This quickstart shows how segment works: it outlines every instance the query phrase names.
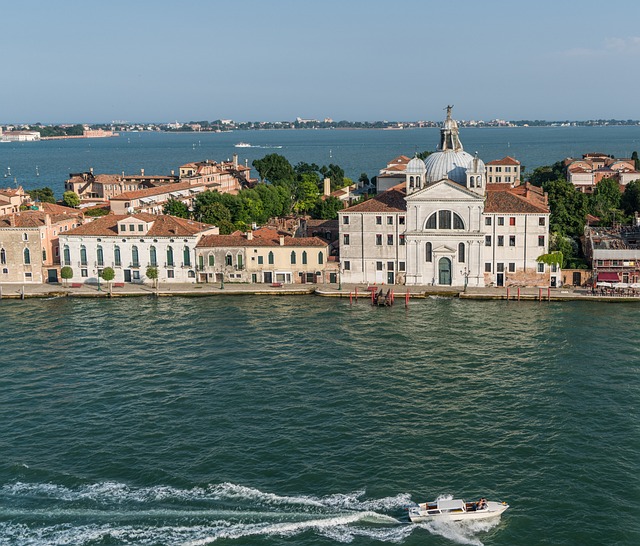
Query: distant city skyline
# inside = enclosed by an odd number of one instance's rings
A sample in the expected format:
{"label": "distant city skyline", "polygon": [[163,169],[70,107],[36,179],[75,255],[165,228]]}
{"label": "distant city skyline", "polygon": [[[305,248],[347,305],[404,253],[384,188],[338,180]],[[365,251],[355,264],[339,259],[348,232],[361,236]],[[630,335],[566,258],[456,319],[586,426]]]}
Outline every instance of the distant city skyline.
{"label": "distant city skyline", "polygon": [[605,6],[593,0],[515,4],[501,0],[440,2],[407,0],[390,3],[379,0],[325,1],[312,4],[293,0],[152,1],[95,3],[76,0],[28,0],[0,5],[4,45],[3,84],[0,88],[0,123],[106,123],[117,119],[143,123],[199,120],[276,121],[303,119],[366,121],[383,120],[406,121],[443,119],[446,104],[454,104],[454,118],[469,120],[539,120],[638,119],[640,114],[636,97],[639,85],[640,33],[636,23],[640,10],[632,0],[615,0]]}

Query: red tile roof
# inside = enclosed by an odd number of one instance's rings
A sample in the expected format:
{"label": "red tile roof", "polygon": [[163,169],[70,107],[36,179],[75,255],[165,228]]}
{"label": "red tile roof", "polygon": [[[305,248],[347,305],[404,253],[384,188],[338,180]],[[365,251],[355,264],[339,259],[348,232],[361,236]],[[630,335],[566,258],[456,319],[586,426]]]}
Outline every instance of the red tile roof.
{"label": "red tile roof", "polygon": [[514,158],[510,156],[507,156],[502,159],[490,161],[491,162],[486,163],[486,165],[514,165],[516,166],[521,164],[519,161]]}
{"label": "red tile roof", "polygon": [[124,201],[165,194],[185,190],[196,187],[202,187],[205,183],[193,185],[187,181],[161,186],[148,188],[140,190],[125,192],[111,198],[112,201]]}
{"label": "red tile roof", "polygon": [[406,203],[405,199],[406,193],[406,187],[404,183],[401,183],[380,194],[368,200],[345,209],[340,212],[406,212]]}
{"label": "red tile roof", "polygon": [[198,248],[224,247],[277,247],[281,246],[294,247],[310,247],[327,248],[329,244],[318,237],[294,237],[284,236],[284,244],[280,246],[280,234],[275,230],[266,228],[262,228],[252,232],[253,238],[248,240],[247,234],[240,232],[235,232],[230,235],[204,235],[197,245]]}
{"label": "red tile roof", "polygon": [[[65,233],[65,235],[110,236],[120,236],[117,227],[119,221],[130,218],[141,220],[145,222],[154,224],[143,237],[186,237],[195,235],[213,228],[213,226],[190,220],[167,215],[155,215],[143,213],[128,215],[119,215],[111,214],[97,218]],[[134,232],[132,232],[126,236],[134,236]],[[141,236],[137,232],[134,237]]]}
{"label": "red tile roof", "polygon": [[487,184],[487,188],[484,213],[542,213],[546,214],[550,212],[549,206],[545,203],[545,197],[541,188],[527,184],[522,184],[512,188],[507,184]]}

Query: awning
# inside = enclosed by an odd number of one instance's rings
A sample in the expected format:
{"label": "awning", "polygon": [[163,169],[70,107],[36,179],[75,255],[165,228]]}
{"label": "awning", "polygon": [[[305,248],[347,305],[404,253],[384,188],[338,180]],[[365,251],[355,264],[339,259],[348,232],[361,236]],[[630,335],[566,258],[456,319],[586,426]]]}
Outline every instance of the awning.
{"label": "awning", "polygon": [[598,281],[611,282],[619,282],[620,280],[617,272],[599,272],[598,275],[597,279]]}

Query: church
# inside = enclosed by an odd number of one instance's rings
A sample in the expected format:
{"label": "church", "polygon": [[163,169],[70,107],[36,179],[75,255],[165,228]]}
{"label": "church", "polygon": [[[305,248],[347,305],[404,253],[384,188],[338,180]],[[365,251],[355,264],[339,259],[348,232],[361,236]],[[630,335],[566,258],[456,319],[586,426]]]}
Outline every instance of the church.
{"label": "church", "polygon": [[341,281],[347,283],[434,285],[458,287],[511,286],[555,286],[560,272],[536,260],[539,256],[548,253],[550,212],[546,196],[541,189],[518,181],[512,184],[498,183],[488,184],[485,163],[477,156],[464,151],[457,122],[451,117],[452,109],[449,105],[437,150],[424,160],[415,157],[406,163],[404,181],[368,200],[339,212]]}

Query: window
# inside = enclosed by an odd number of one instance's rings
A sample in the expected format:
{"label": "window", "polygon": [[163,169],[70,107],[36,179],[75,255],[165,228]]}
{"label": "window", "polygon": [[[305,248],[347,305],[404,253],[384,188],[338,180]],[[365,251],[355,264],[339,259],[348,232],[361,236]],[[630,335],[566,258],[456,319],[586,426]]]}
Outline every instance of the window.
{"label": "window", "polygon": [[501,183],[502,181],[502,177],[500,176],[496,176],[496,181],[497,183]]}
{"label": "window", "polygon": [[492,224],[492,218],[490,217],[485,217],[485,225],[487,226],[491,226]]}
{"label": "window", "polygon": [[184,264],[185,266],[189,266],[191,265],[190,256],[190,250],[186,245],[183,250],[183,258]]}
{"label": "window", "polygon": [[376,216],[376,222],[375,220],[376,225],[381,225],[382,223],[382,216]]}
{"label": "window", "polygon": [[243,263],[243,255],[239,253],[238,255],[237,253],[236,260],[237,268],[239,269],[243,269],[244,264]]}
{"label": "window", "polygon": [[296,255],[295,251],[291,251],[290,259],[290,263],[293,265],[296,264]]}
{"label": "window", "polygon": [[144,227],[143,224],[138,224],[138,230],[139,232],[143,232],[144,231]]}
{"label": "window", "polygon": [[347,215],[342,216],[344,226],[349,224],[349,216]]}
{"label": "window", "polygon": [[203,255],[199,255],[198,258],[199,267],[201,270],[204,269],[204,257]]}
{"label": "window", "polygon": [[350,241],[349,234],[343,234],[343,244],[345,245],[349,245],[350,243]]}
{"label": "window", "polygon": [[508,271],[511,273],[515,272],[515,262],[514,264],[513,262],[508,264]]}
{"label": "window", "polygon": [[230,254],[226,254],[225,259],[225,265],[228,266],[232,266],[232,255]]}
{"label": "window", "polygon": [[383,270],[383,262],[381,261],[377,261],[376,264],[376,270],[381,271]]}
{"label": "window", "polygon": [[2,273],[4,274],[8,274],[8,268],[3,268]]}
{"label": "window", "polygon": [[497,246],[504,246],[504,236],[500,235],[498,236],[497,237]]}
{"label": "window", "polygon": [[98,266],[104,266],[104,256],[103,249],[101,245],[97,245],[97,262]]}
{"label": "window", "polygon": [[464,223],[462,219],[458,214],[448,210],[440,210],[429,217],[425,225],[425,229],[464,229]]}
{"label": "window", "polygon": [[505,172],[511,172],[511,167],[507,166],[506,168],[505,166]]}
{"label": "window", "polygon": [[458,248],[458,262],[460,263],[464,263],[465,261],[465,244],[463,243],[459,243]]}
{"label": "window", "polygon": [[173,249],[170,245],[167,249],[167,266],[169,267],[173,267],[174,265],[174,254]]}
{"label": "window", "polygon": [[263,265],[263,256],[258,256],[258,263],[259,265]]}
{"label": "window", "polygon": [[510,217],[509,220],[509,225],[511,226],[515,226],[516,224],[516,217]]}
{"label": "window", "polygon": [[346,271],[350,271],[350,261],[344,261],[343,266],[343,270]]}
{"label": "window", "polygon": [[405,263],[404,261],[400,261],[398,264],[398,271],[405,271]]}
{"label": "window", "polygon": [[496,166],[496,172],[502,172],[502,167],[498,166],[497,168]]}
{"label": "window", "polygon": [[24,258],[24,264],[28,264],[27,265],[31,263],[30,255],[30,251],[29,248],[25,248],[23,252]]}
{"label": "window", "polygon": [[537,269],[538,273],[544,273],[545,267],[544,268],[544,263],[541,262],[537,264]]}
{"label": "window", "polygon": [[156,248],[155,246],[151,246],[149,251],[150,255],[150,265],[153,267],[157,267],[157,253]]}
{"label": "window", "polygon": [[307,252],[305,251],[303,251],[302,256],[302,263],[303,265],[307,265]]}
{"label": "window", "polygon": [[394,262],[390,261],[388,262],[387,263],[387,270],[389,271],[393,271],[394,269]]}
{"label": "window", "polygon": [[516,245],[516,238],[514,235],[510,235],[512,236],[509,236],[509,246],[511,247],[515,247]]}
{"label": "window", "polygon": [[134,245],[132,248],[132,267],[139,267],[139,258],[138,247]]}
{"label": "window", "polygon": [[497,263],[497,272],[500,273],[504,272],[504,263]]}
{"label": "window", "polygon": [[87,265],[87,257],[86,248],[83,244],[80,249],[81,265]]}
{"label": "window", "polygon": [[545,226],[546,222],[546,221],[545,217],[539,217],[539,226]]}
{"label": "window", "polygon": [[132,232],[135,230],[135,226],[134,224],[130,224],[129,227],[129,231]]}
{"label": "window", "polygon": [[432,244],[431,242],[427,242],[425,246],[425,250],[426,262],[432,262],[433,258],[432,251]]}
{"label": "window", "polygon": [[28,241],[28,235],[27,233],[23,233],[23,235],[22,240],[26,242]]}
{"label": "window", "polygon": [[[4,248],[3,248],[1,249],[0,250],[0,263],[2,264],[6,264],[6,252]],[[67,248],[68,250],[68,247],[64,247]]]}
{"label": "window", "polygon": [[82,269],[81,270],[81,277],[88,277],[88,270],[84,268]]}
{"label": "window", "polygon": [[125,232],[126,230],[126,225],[122,224],[120,226],[120,232]]}
{"label": "window", "polygon": [[545,236],[543,235],[539,236],[538,237],[538,246],[544,247],[545,245]]}
{"label": "window", "polygon": [[175,274],[174,270],[168,270],[167,273],[167,278],[174,278]]}
{"label": "window", "polygon": [[492,272],[492,265],[489,261],[489,263],[485,263],[485,272],[490,273]]}
{"label": "window", "polygon": [[380,234],[376,234],[376,244],[377,246],[381,246],[382,244],[382,235]]}
{"label": "window", "polygon": [[132,277],[134,281],[140,280],[140,271],[136,270],[132,272]]}
{"label": "window", "polygon": [[322,251],[319,251],[318,256],[318,264],[323,264],[324,262],[324,255]]}
{"label": "window", "polygon": [[393,216],[387,216],[387,225],[393,225]]}
{"label": "window", "polygon": [[398,219],[398,223],[401,225],[405,225],[405,216],[399,216]]}
{"label": "window", "polygon": [[387,245],[393,245],[394,243],[394,238],[393,234],[388,234],[387,237]]}
{"label": "window", "polygon": [[405,244],[405,235],[399,235],[399,244],[400,246],[404,246]]}
{"label": "window", "polygon": [[42,252],[42,258],[43,262],[46,262],[47,259],[46,254],[46,250],[43,249]]}
{"label": "window", "polygon": [[270,251],[268,255],[268,264],[273,265],[274,263],[274,255],[272,251]]}
{"label": "window", "polygon": [[438,221],[439,229],[451,229],[451,211],[445,210],[441,210],[438,214]]}
{"label": "window", "polygon": [[485,246],[490,247],[492,243],[491,242],[491,237],[492,236],[489,235],[485,236]]}
{"label": "window", "polygon": [[499,226],[503,226],[504,224],[504,217],[498,217],[498,224]]}
{"label": "window", "polygon": [[121,254],[119,246],[115,246],[114,249],[114,258],[115,266],[121,266]]}

